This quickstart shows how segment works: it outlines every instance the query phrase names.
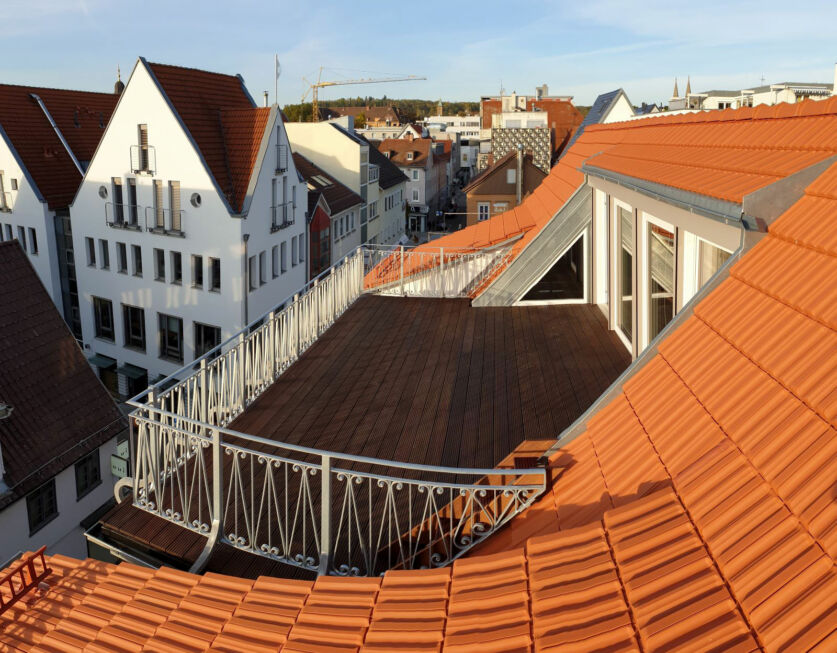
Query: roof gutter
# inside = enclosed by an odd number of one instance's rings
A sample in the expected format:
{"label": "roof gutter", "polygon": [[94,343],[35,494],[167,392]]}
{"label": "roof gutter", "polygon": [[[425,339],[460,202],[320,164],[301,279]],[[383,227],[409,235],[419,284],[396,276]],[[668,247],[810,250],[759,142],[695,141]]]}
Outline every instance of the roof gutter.
{"label": "roof gutter", "polygon": [[74,164],[80,175],[84,176],[84,171],[78,160],[72,151],[70,147],[56,123],[41,98],[36,94],[30,94],[32,98],[36,101],[39,106],[48,120],[56,135],[59,139]]}
{"label": "roof gutter", "polygon": [[718,199],[617,173],[584,163],[580,170],[589,176],[597,177],[690,212],[699,215],[730,225],[743,225],[746,230],[757,230],[758,226],[744,217],[741,204]]}

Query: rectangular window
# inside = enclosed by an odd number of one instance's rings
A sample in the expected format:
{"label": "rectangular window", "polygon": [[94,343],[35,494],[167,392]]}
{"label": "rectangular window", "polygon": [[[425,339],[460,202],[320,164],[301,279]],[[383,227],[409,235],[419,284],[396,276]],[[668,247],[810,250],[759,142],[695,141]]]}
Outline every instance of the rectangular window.
{"label": "rectangular window", "polygon": [[280,248],[281,270],[282,274],[287,271],[287,241],[282,241]]}
{"label": "rectangular window", "polygon": [[280,273],[279,266],[279,248],[277,244],[272,247],[272,274],[273,278],[278,277]]}
{"label": "rectangular window", "polygon": [[674,232],[651,222],[648,226],[649,252],[649,316],[649,341],[658,335],[674,315],[675,279],[675,237]]}
{"label": "rectangular window", "polygon": [[182,256],[180,252],[176,252],[170,252],[172,276],[171,281],[172,284],[180,285],[182,282]]}
{"label": "rectangular window", "polygon": [[58,515],[55,483],[55,479],[53,478],[29,494],[26,498],[30,536],[33,534]]}
{"label": "rectangular window", "polygon": [[164,250],[155,248],[153,251],[154,257],[154,272],[155,280],[161,281],[165,281],[165,254]]}
{"label": "rectangular window", "polygon": [[109,269],[109,245],[107,240],[103,239],[99,239],[100,251],[100,265],[101,269]]}
{"label": "rectangular window", "polygon": [[299,237],[299,261],[301,262],[305,260],[305,234],[301,234]]}
{"label": "rectangular window", "polygon": [[170,181],[169,184],[170,206],[171,216],[171,230],[179,232],[182,230],[181,217],[181,206],[180,185],[180,181]]}
{"label": "rectangular window", "polygon": [[192,255],[191,259],[192,279],[192,286],[196,288],[203,288],[203,257],[200,255]]}
{"label": "rectangular window", "polygon": [[146,124],[139,124],[138,127],[139,155],[139,171],[149,171],[148,140],[148,130]]}
{"label": "rectangular window", "polygon": [[143,308],[126,305],[122,304],[123,315],[124,337],[124,346],[145,351],[146,347],[146,336],[144,314]]}
{"label": "rectangular window", "polygon": [[136,227],[138,223],[138,210],[137,195],[136,178],[128,178],[128,214],[127,216],[129,224]]}
{"label": "rectangular window", "polygon": [[29,231],[29,243],[30,253],[34,255],[38,255],[38,246],[37,237],[35,229],[30,227],[28,231]]}
{"label": "rectangular window", "polygon": [[124,225],[124,209],[122,187],[122,179],[118,177],[112,178],[113,205],[113,220],[116,225]]}
{"label": "rectangular window", "polygon": [[415,181],[419,179],[419,171],[416,169],[414,169],[410,172],[412,172],[412,180],[414,180]]}
{"label": "rectangular window", "polygon": [[267,272],[266,251],[262,251],[259,255],[259,277],[260,285],[265,285],[267,282]]}
{"label": "rectangular window", "polygon": [[221,291],[221,261],[217,258],[209,258],[210,282],[209,290],[219,292]]}
{"label": "rectangular window", "polygon": [[98,486],[101,482],[99,454],[99,450],[96,449],[78,461],[75,465],[75,473],[77,496],[78,501]]}
{"label": "rectangular window", "polygon": [[173,360],[177,362],[183,362],[183,320],[177,317],[164,314],[158,314],[159,322],[159,349],[161,358]]}
{"label": "rectangular window", "polygon": [[23,250],[26,251],[26,231],[24,227],[18,225],[18,238],[17,238],[20,243]]}
{"label": "rectangular window", "polygon": [[254,291],[258,286],[258,264],[257,257],[254,255],[249,257],[248,264],[249,290]]}
{"label": "rectangular window", "polygon": [[291,262],[292,266],[296,266],[298,262],[298,242],[296,237],[291,238]]}
{"label": "rectangular window", "polygon": [[195,358],[199,358],[221,344],[221,331],[220,327],[212,326],[194,322]]}
{"label": "rectangular window", "polygon": [[138,245],[132,245],[133,271],[133,275],[139,277],[143,277],[143,271],[141,251],[141,247]]}
{"label": "rectangular window", "polygon": [[490,203],[486,202],[479,202],[478,205],[478,221],[484,221],[489,219],[490,215]]}
{"label": "rectangular window", "polygon": [[97,297],[93,297],[94,318],[95,326],[95,335],[97,337],[112,341],[114,340],[114,332],[112,302],[109,300]]}
{"label": "rectangular window", "polygon": [[699,288],[703,287],[731,256],[731,253],[719,248],[704,240],[700,240],[698,248],[698,278]]}
{"label": "rectangular window", "polygon": [[12,227],[10,224],[6,224],[5,226],[6,240],[12,240],[13,238],[12,231]]}
{"label": "rectangular window", "polygon": [[118,272],[123,273],[127,273],[127,251],[126,244],[121,242],[116,242],[117,252],[117,260]]}
{"label": "rectangular window", "polygon": [[632,342],[633,314],[633,266],[634,246],[633,223],[633,212],[619,206],[618,213],[618,227],[619,233],[618,240],[620,247],[618,268],[619,276],[618,282],[620,299],[618,310],[618,326],[628,340]]}
{"label": "rectangular window", "polygon": [[412,201],[417,202],[419,201],[419,192],[417,189],[413,189],[412,192]]}
{"label": "rectangular window", "polygon": [[165,217],[163,203],[163,186],[161,180],[153,180],[154,209],[155,215],[155,228],[159,230],[165,230]]}
{"label": "rectangular window", "polygon": [[516,168],[509,168],[506,170],[507,184],[516,184]]}

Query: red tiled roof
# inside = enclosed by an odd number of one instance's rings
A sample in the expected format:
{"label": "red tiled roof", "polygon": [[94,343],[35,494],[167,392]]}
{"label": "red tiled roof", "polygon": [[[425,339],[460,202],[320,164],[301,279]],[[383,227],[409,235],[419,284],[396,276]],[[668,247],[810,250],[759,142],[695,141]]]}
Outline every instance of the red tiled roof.
{"label": "red tiled roof", "polygon": [[[384,139],[378,146],[379,151],[389,156],[389,159],[395,164],[399,166],[424,166],[428,157],[432,143],[432,140],[428,138],[417,138],[412,140],[400,139]],[[411,152],[414,158],[408,161],[407,154]]]}
{"label": "red tiled roof", "polygon": [[253,169],[270,109],[256,109],[240,77],[194,69],[148,62],[147,67],[154,75],[194,141],[221,191],[234,211],[240,211]]}
{"label": "red tiled roof", "polygon": [[118,98],[113,94],[8,85],[0,85],[0,124],[50,209],[67,208],[71,202],[81,181],[82,177],[42,110],[31,96],[36,95],[41,98],[79,162],[89,162],[100,140]]}
{"label": "red tiled roof", "polygon": [[5,466],[4,482],[12,490],[0,496],[0,508],[21,497],[114,436],[125,428],[126,424],[115,404],[91,368],[17,241],[0,242],[0,383],[0,402],[13,406],[12,416],[0,420],[0,448]]}
{"label": "red tiled roof", "polygon": [[[363,204],[363,199],[357,194],[301,154],[294,151],[293,158],[296,169],[313,188],[309,187],[309,211],[313,209],[311,194],[315,196],[314,205],[317,197],[322,194],[325,198],[332,215],[336,215],[354,206]],[[324,179],[329,183],[325,186],[314,177]]]}
{"label": "red tiled roof", "polygon": [[255,582],[209,574],[199,577],[165,568],[156,571],[52,556],[48,563],[57,570],[49,590],[11,608],[0,620],[0,641],[6,645],[81,646],[96,641],[91,650],[191,645],[196,650],[351,650],[551,650],[562,646],[570,650],[834,650],[837,633],[837,500],[832,489],[837,468],[837,399],[833,383],[837,369],[837,245],[833,229],[837,213],[837,167],[833,166],[808,188],[805,196],[770,227],[768,235],[732,267],[731,276],[696,307],[694,315],[660,344],[660,350],[589,423],[586,431],[553,455],[553,464],[564,469],[549,493],[471,556],[455,562],[450,569],[387,572],[383,578],[321,578],[314,582],[261,578]]}

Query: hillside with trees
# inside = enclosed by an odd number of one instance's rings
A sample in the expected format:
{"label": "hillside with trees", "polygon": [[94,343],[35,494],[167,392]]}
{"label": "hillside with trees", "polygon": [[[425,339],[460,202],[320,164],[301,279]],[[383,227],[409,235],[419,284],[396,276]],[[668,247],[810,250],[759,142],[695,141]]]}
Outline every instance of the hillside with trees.
{"label": "hillside with trees", "polygon": [[[389,99],[385,95],[381,98],[364,97],[344,98],[320,101],[320,107],[357,106],[395,106],[405,122],[411,122],[435,115],[438,101],[418,99]],[[446,102],[442,101],[443,115],[475,115],[479,113],[479,102]],[[301,104],[289,104],[284,106],[283,110],[288,119],[293,122],[310,121],[312,112],[312,104],[308,102]]]}

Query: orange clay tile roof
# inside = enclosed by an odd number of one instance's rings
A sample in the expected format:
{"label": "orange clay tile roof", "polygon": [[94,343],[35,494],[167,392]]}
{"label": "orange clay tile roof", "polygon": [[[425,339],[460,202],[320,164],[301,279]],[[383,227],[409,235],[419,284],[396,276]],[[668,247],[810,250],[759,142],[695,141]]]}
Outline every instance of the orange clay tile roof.
{"label": "orange clay tile roof", "polygon": [[227,198],[233,211],[241,211],[269,114],[270,108],[255,108],[241,77],[193,69],[148,62],[148,67],[156,78],[197,147],[223,195]]}
{"label": "orange clay tile roof", "polygon": [[[82,178],[44,113],[33,98],[32,94],[39,96],[62,133],[74,155],[83,164],[91,159],[118,99],[118,95],[22,86],[0,85],[0,127],[5,133],[50,209],[67,208],[72,201]],[[4,189],[9,190],[8,180]]]}
{"label": "orange clay tile roof", "polygon": [[[743,196],[837,153],[837,101],[836,97],[825,101],[808,100],[802,103],[655,117],[636,121],[589,126],[564,154],[538,189],[511,210],[444,236],[416,249],[431,251],[439,248],[482,249],[515,240],[506,265],[517,256],[583,183],[582,165],[587,165],[729,201],[740,203]],[[495,277],[505,267],[501,266],[495,272]]]}
{"label": "orange clay tile roof", "polygon": [[767,236],[733,266],[731,273],[659,347],[659,351],[589,423],[587,431],[563,447],[552,460],[564,470],[547,495],[469,557],[458,560],[448,569],[388,572],[383,578],[321,578],[314,582],[263,578],[253,581],[208,574],[201,577],[165,568],[153,570],[52,556],[48,562],[56,571],[48,590],[18,603],[0,618],[0,642],[10,650],[140,651],[145,650],[290,651],[463,651],[722,650],[836,650],[837,641],[837,499],[833,488],[837,469],[837,236],[837,163],[807,188],[806,195],[770,226]]}

